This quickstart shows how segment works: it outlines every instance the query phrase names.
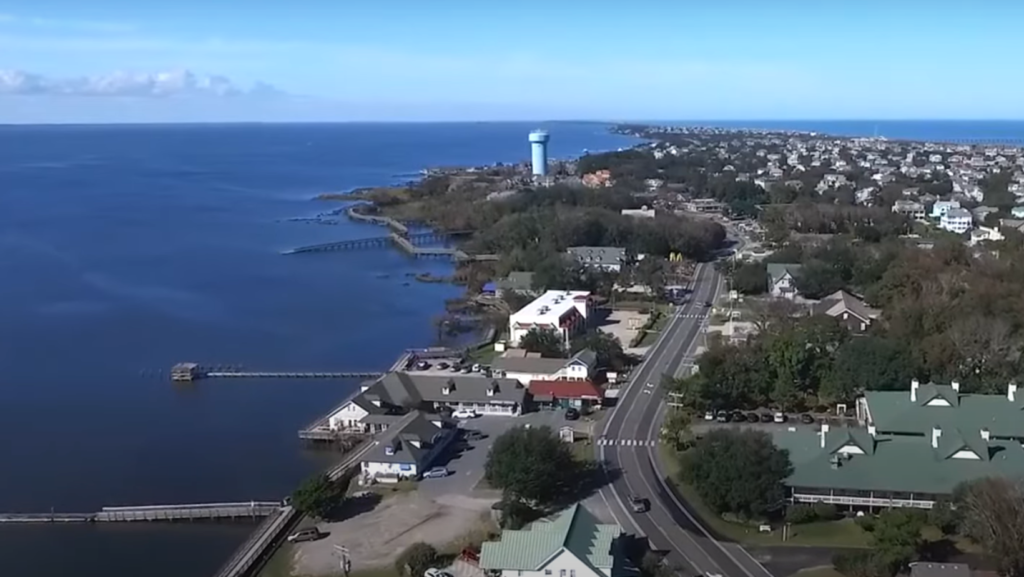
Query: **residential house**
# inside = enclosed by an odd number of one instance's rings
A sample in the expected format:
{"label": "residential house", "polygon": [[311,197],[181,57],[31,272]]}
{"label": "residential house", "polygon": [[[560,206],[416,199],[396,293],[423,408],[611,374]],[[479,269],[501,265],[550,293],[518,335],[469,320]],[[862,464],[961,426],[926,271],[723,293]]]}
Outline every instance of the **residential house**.
{"label": "residential house", "polygon": [[986,206],[978,206],[970,211],[972,214],[975,221],[980,222],[984,222],[989,215],[998,213],[999,209],[994,207]]}
{"label": "residential house", "polygon": [[603,393],[600,388],[590,381],[586,380],[534,380],[529,383],[529,391],[534,401],[539,407],[554,408],[571,408],[584,409],[599,406],[603,398]]}
{"label": "residential house", "polygon": [[645,205],[638,209],[622,209],[620,213],[624,216],[629,216],[637,218],[654,218],[656,215],[656,209],[648,207]]}
{"label": "residential house", "polygon": [[535,295],[540,293],[533,288],[534,272],[512,271],[504,278],[496,281],[495,294],[499,297],[508,292],[515,292],[530,295]]}
{"label": "residential house", "polygon": [[560,358],[542,358],[539,353],[531,353],[521,350],[513,350],[507,351],[501,356],[494,359],[491,364],[492,370],[497,371],[507,379],[513,379],[525,386],[534,381],[551,381],[555,380],[588,381],[594,376],[597,360],[596,353],[589,349],[583,349],[568,359]]}
{"label": "residential house", "polygon": [[998,228],[987,227],[981,226],[970,231],[970,239],[967,243],[972,247],[984,242],[993,242],[1005,240],[1005,237]]}
{"label": "residential house", "polygon": [[895,201],[892,207],[892,212],[898,214],[917,220],[921,220],[925,218],[926,214],[925,207],[922,203],[903,199],[900,199]]}
{"label": "residential house", "polygon": [[963,234],[970,230],[973,224],[973,217],[969,210],[961,208],[952,208],[947,211],[941,217],[939,226],[943,229],[958,234]]}
{"label": "residential house", "polygon": [[955,200],[947,201],[940,200],[935,202],[932,208],[930,216],[935,219],[941,219],[949,210],[961,208],[960,202]]}
{"label": "residential house", "polygon": [[768,263],[767,268],[769,294],[776,298],[784,298],[793,299],[798,293],[796,286],[796,280],[802,265],[798,264],[774,263]]}
{"label": "residential house", "polygon": [[395,482],[405,479],[415,479],[430,467],[456,436],[457,427],[447,426],[439,415],[427,415],[419,411],[413,411],[403,416],[379,436],[369,450],[362,458],[360,466],[362,475],[380,482]]}
{"label": "residential house", "polygon": [[1013,218],[1018,219],[1024,219],[1024,206],[1016,206],[1011,209],[1011,214]]}
{"label": "residential house", "polygon": [[568,247],[567,254],[578,262],[591,269],[612,272],[620,272],[623,265],[628,260],[625,248],[611,247]]}
{"label": "residential house", "polygon": [[814,314],[820,314],[829,316],[838,320],[851,331],[857,333],[864,332],[881,314],[880,310],[869,307],[862,299],[843,290],[839,290],[818,302],[812,309]]}
{"label": "residential house", "polygon": [[582,182],[584,186],[591,188],[598,188],[611,186],[613,182],[609,170],[599,170],[592,173],[584,174],[582,177]]}
{"label": "residential house", "polygon": [[481,547],[479,566],[489,575],[504,577],[618,577],[635,572],[627,565],[621,528],[617,525],[602,524],[580,504],[575,504],[552,519],[537,521],[524,530],[503,530],[499,541],[484,542]]}

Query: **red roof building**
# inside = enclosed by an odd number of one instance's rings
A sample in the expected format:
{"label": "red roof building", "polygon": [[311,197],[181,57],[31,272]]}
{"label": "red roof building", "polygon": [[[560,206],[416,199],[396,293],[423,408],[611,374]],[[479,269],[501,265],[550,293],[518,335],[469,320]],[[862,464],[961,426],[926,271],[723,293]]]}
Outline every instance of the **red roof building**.
{"label": "red roof building", "polygon": [[532,380],[529,385],[528,390],[535,398],[583,400],[600,401],[603,395],[600,389],[590,381],[572,380]]}

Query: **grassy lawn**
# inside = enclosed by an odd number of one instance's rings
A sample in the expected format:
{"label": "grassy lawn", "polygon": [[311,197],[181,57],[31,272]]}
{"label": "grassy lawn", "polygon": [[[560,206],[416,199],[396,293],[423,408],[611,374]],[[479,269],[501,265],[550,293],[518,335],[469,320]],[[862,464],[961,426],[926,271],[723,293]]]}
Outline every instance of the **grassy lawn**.
{"label": "grassy lawn", "polygon": [[471,351],[467,356],[467,360],[472,363],[477,363],[485,365],[490,365],[493,361],[500,353],[495,351],[493,345]]}

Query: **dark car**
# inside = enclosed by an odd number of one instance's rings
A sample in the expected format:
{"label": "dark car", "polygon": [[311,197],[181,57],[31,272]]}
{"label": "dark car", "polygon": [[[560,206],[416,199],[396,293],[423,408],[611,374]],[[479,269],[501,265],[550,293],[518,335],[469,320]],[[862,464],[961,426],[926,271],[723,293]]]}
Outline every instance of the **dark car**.
{"label": "dark car", "polygon": [[757,423],[760,419],[758,413],[754,412],[751,412],[746,414],[746,420],[752,423]]}
{"label": "dark car", "polygon": [[707,308],[711,308],[713,307],[713,303],[709,301],[707,301],[704,303],[704,307]]}
{"label": "dark car", "polygon": [[800,419],[803,424],[812,424],[816,421],[815,420],[810,414],[804,413],[805,414],[801,414]]}
{"label": "dark car", "polygon": [[578,409],[574,408],[567,408],[563,417],[567,420],[572,421],[578,420],[580,417],[580,413]]}
{"label": "dark car", "polygon": [[486,439],[487,435],[477,430],[471,429],[466,429],[463,433],[464,439],[469,440],[479,440]]}
{"label": "dark car", "polygon": [[747,419],[745,414],[741,412],[737,411],[732,414],[732,421],[735,422],[745,422]]}
{"label": "dark car", "polygon": [[629,500],[632,511],[636,513],[643,513],[649,511],[649,502],[647,499],[635,496],[630,496]]}
{"label": "dark car", "polygon": [[759,417],[760,422],[765,423],[769,423],[773,422],[774,419],[772,414],[770,413],[761,413]]}
{"label": "dark car", "polygon": [[720,411],[716,416],[716,421],[720,423],[726,423],[730,422],[731,418],[730,414],[725,411]]}

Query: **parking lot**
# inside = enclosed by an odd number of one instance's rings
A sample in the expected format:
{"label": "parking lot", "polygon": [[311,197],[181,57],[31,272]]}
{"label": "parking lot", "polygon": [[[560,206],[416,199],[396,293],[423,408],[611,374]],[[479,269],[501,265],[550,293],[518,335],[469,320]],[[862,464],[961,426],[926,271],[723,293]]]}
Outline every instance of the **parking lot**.
{"label": "parking lot", "polygon": [[485,486],[480,486],[488,453],[495,438],[513,426],[528,425],[532,427],[548,426],[556,431],[566,425],[571,425],[582,434],[589,434],[594,421],[583,419],[575,421],[565,421],[564,411],[539,411],[525,414],[519,417],[489,416],[481,416],[461,421],[462,428],[482,432],[486,437],[478,440],[458,441],[432,466],[445,466],[452,472],[449,476],[442,478],[424,479],[419,483],[418,491],[433,498],[445,495],[469,495],[482,498],[498,498],[498,494]]}
{"label": "parking lot", "polygon": [[[700,415],[694,422],[691,428],[695,434],[718,428],[745,428],[770,431],[781,429],[788,429],[792,427],[818,429],[822,423],[827,423],[832,427],[855,427],[859,426],[856,418],[832,415],[815,414],[811,416],[813,422],[807,423],[802,418],[802,414],[786,414],[785,421],[780,423],[775,421],[774,412],[762,411],[743,411],[746,420],[736,421],[722,422],[715,420],[707,420],[705,415]],[[760,417],[765,414],[771,415],[773,420],[766,422]],[[758,421],[751,421],[749,417],[751,413],[757,413]]]}

